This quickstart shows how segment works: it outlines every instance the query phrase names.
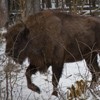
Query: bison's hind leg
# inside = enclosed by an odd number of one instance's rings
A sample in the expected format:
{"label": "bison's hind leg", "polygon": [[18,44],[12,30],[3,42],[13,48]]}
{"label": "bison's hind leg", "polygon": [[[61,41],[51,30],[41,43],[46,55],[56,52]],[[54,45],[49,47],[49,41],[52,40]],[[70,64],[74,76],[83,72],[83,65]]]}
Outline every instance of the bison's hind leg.
{"label": "bison's hind leg", "polygon": [[36,67],[30,64],[28,68],[27,69],[25,74],[26,74],[27,83],[27,87],[33,91],[38,92],[36,93],[40,93],[40,91],[39,87],[38,87],[34,84],[32,82],[31,78],[32,74],[35,74],[37,70]]}

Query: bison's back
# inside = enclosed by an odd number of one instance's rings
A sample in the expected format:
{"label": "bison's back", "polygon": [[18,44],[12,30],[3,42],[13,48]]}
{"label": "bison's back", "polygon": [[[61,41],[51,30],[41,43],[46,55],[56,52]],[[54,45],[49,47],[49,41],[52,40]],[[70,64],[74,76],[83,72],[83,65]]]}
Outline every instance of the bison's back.
{"label": "bison's back", "polygon": [[[61,12],[45,11],[39,13],[38,14],[29,16],[29,17],[26,22],[25,22],[27,26],[31,32],[33,36],[38,34],[46,34],[52,37],[52,38],[56,38],[57,36],[57,39],[61,37],[65,42],[67,40],[65,39],[62,38],[74,38],[73,37],[78,39],[84,42],[87,40],[84,40],[87,38],[85,38],[86,36],[87,37],[94,34],[93,32],[95,27],[95,20],[92,19],[92,18],[80,16],[74,15],[69,15],[65,13]],[[84,37],[85,39],[84,39],[83,38],[83,34],[84,36]]]}
{"label": "bison's back", "polygon": [[[48,53],[49,51],[50,55],[54,55],[54,51],[57,46],[58,45],[59,45],[58,49],[62,48],[65,50],[67,57],[67,61],[72,56],[74,55],[77,59],[83,57],[80,57],[82,52],[83,56],[84,55],[92,50],[89,49],[92,48],[96,40],[95,36],[96,34],[95,29],[97,26],[98,20],[95,20],[97,19],[91,17],[87,17],[75,15],[69,15],[65,13],[61,12],[45,11],[44,11],[34,15],[30,16],[25,22],[27,26],[30,31],[30,38],[33,38],[33,43],[32,43],[35,49],[36,48],[40,50],[43,50],[45,54],[46,53],[47,57],[49,55]],[[73,57],[72,57],[71,61],[72,61]]]}

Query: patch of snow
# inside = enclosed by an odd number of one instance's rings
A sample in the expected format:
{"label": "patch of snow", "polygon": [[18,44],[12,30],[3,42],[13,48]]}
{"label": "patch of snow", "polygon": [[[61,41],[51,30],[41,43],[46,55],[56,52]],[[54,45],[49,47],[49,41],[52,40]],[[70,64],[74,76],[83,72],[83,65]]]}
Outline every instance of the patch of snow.
{"label": "patch of snow", "polygon": [[[38,86],[41,90],[41,94],[36,93],[27,88],[27,84],[25,74],[26,69],[29,64],[28,61],[28,59],[27,58],[23,64],[23,66],[19,66],[19,70],[17,71],[12,72],[8,75],[11,75],[11,79],[8,80],[9,84],[9,98],[12,99],[10,98],[11,92],[12,92],[12,96],[13,100],[67,100],[67,94],[66,94],[68,89],[67,88],[69,87],[77,81],[82,79],[87,81],[91,81],[92,76],[88,69],[84,60],[78,62],[70,63],[65,63],[64,66],[62,74],[62,78],[61,76],[58,87],[59,95],[59,97],[52,96],[51,94],[53,89],[52,82],[52,66],[50,66],[47,72],[48,73],[42,74],[41,75],[38,71],[35,75],[32,75],[32,82]],[[0,94],[1,92],[0,96],[3,98],[0,98],[0,100],[6,100],[6,85],[7,85],[6,81],[5,74],[3,66],[1,66],[0,67]],[[0,44],[0,55],[3,55],[5,51],[4,52],[6,43],[5,45]],[[95,100],[95,98],[91,95],[90,97],[89,92],[85,94],[89,95],[89,98],[86,100]],[[4,56],[0,56],[0,64],[2,65],[2,60]],[[100,84],[99,87],[96,89],[100,89]],[[11,90],[12,88],[12,91],[10,91]],[[99,98],[98,100],[100,100]]]}

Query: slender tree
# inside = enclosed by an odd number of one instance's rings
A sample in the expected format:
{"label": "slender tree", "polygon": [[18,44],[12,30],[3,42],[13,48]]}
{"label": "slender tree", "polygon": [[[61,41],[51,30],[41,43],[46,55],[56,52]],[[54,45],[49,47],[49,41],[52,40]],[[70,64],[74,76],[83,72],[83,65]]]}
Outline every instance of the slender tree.
{"label": "slender tree", "polygon": [[51,8],[51,0],[46,0],[46,6],[47,8]]}
{"label": "slender tree", "polygon": [[8,5],[7,0],[0,0],[0,27],[3,27],[8,20]]}
{"label": "slender tree", "polygon": [[55,0],[55,5],[57,9],[59,5],[59,4],[58,0]]}
{"label": "slender tree", "polygon": [[89,0],[89,4],[90,12],[90,16],[92,14],[91,7],[91,0]]}
{"label": "slender tree", "polygon": [[92,0],[92,7],[96,7],[96,0]]}
{"label": "slender tree", "polygon": [[46,0],[41,0],[42,5],[42,9],[46,8]]}
{"label": "slender tree", "polygon": [[26,6],[25,9],[26,13],[26,17],[29,15],[34,14],[40,11],[40,0],[26,0],[26,4],[25,2]]}

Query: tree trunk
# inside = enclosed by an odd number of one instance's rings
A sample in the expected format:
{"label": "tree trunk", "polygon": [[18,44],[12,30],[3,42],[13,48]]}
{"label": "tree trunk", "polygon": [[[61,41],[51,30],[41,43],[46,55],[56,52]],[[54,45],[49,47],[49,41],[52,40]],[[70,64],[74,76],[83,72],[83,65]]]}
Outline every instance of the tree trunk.
{"label": "tree trunk", "polygon": [[45,0],[42,0],[42,9],[46,8],[45,7]]}
{"label": "tree trunk", "polygon": [[0,0],[0,28],[3,27],[4,27],[4,26],[8,20],[8,5],[7,0]]}
{"label": "tree trunk", "polygon": [[62,9],[64,9],[64,0],[61,0],[62,4]]}
{"label": "tree trunk", "polygon": [[92,7],[96,7],[96,0],[92,0]]}
{"label": "tree trunk", "polygon": [[91,0],[89,0],[89,3],[90,15],[92,14],[91,9]]}
{"label": "tree trunk", "polygon": [[100,10],[100,0],[98,0],[98,7]]}
{"label": "tree trunk", "polygon": [[69,12],[72,13],[72,4],[71,0],[70,0],[69,5]]}
{"label": "tree trunk", "polygon": [[46,0],[46,6],[47,8],[51,8],[51,0]]}
{"label": "tree trunk", "polygon": [[58,0],[55,0],[55,4],[57,9],[58,7],[59,3],[58,5]]}
{"label": "tree trunk", "polygon": [[40,10],[40,0],[26,0],[26,11],[25,9],[26,13],[25,16],[26,14],[25,18],[26,17],[33,14],[38,13]]}

